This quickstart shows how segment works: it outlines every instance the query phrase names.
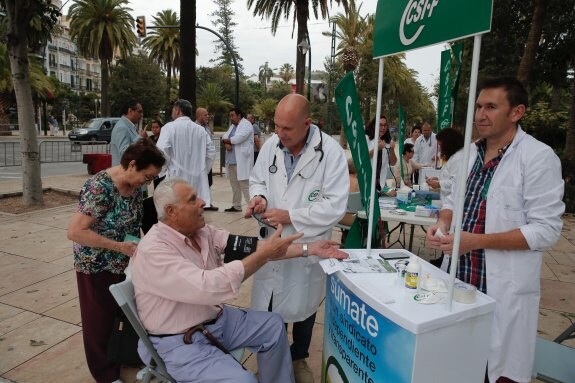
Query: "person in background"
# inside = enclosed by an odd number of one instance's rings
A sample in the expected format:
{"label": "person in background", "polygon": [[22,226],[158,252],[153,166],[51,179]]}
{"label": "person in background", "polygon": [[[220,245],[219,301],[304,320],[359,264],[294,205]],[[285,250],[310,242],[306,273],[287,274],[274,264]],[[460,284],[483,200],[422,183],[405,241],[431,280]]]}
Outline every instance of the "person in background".
{"label": "person in background", "polygon": [[58,126],[58,122],[54,115],[52,113],[48,119],[48,123],[50,124],[51,134],[52,136],[56,136],[58,134],[59,130]]}
{"label": "person in background", "polygon": [[[213,145],[213,133],[209,126],[209,114],[207,109],[201,107],[196,109],[196,124],[203,126],[208,134],[210,139]],[[208,185],[210,189],[213,184],[213,172],[210,167],[208,174]],[[217,211],[220,209],[211,203],[209,207],[204,207],[204,210],[213,211]],[[210,202],[214,202],[211,199],[211,189],[210,192]]]}
{"label": "person in background", "polygon": [[234,108],[229,112],[229,116],[231,124],[228,130],[224,135],[222,141],[226,149],[226,164],[227,172],[233,192],[233,198],[232,207],[225,209],[225,212],[242,212],[242,194],[248,204],[249,202],[249,179],[254,163],[254,132],[253,127],[248,120],[244,118],[243,113],[239,108]]}
{"label": "person in background", "polygon": [[155,143],[157,143],[160,136],[162,125],[161,121],[157,120],[154,120],[152,123],[151,128],[152,136],[148,137]]}
{"label": "person in background", "polygon": [[411,135],[405,139],[404,144],[410,143],[411,144],[415,146],[416,143],[418,138],[421,134],[421,130],[422,130],[421,126],[417,123],[415,124],[414,124],[411,131]]}
{"label": "person in background", "polygon": [[540,277],[543,253],[560,239],[562,226],[564,182],[561,177],[561,163],[553,149],[524,132],[519,123],[528,105],[528,94],[522,83],[514,77],[486,78],[481,85],[475,105],[475,123],[480,139],[471,145],[469,163],[461,166],[467,166],[468,176],[463,180],[455,180],[453,191],[443,205],[437,224],[428,229],[426,239],[429,246],[453,255],[453,229],[457,223],[451,221],[457,202],[455,196],[460,187],[465,190],[464,211],[458,256],[457,278],[476,287],[496,300],[488,359],[486,381],[493,383],[530,382],[535,353],[540,294]]}
{"label": "person in background", "polygon": [[209,135],[205,128],[190,120],[194,109],[188,100],[180,99],[174,103],[172,110],[172,121],[165,125],[157,145],[164,153],[166,158],[166,164],[161,174],[162,176],[175,177],[186,179],[210,209],[211,205],[211,195],[208,180],[208,173],[214,163],[216,151]]}
{"label": "person in background", "polygon": [[262,144],[261,143],[261,137],[262,133],[258,123],[256,125],[254,116],[252,114],[248,114],[247,119],[252,125],[253,126],[254,134],[254,164],[257,160],[258,155]]}
{"label": "person in background", "polygon": [[140,233],[140,222],[142,218],[142,201],[141,186],[150,183],[159,173],[165,162],[162,152],[150,141],[142,139],[126,148],[119,164],[96,174],[86,181],[80,192],[77,210],[71,217],[67,232],[68,239],[73,241],[74,266],[77,280],[85,355],[90,372],[96,382],[106,383],[119,382],[120,365],[109,362],[107,358],[108,341],[112,332],[118,307],[109,290],[109,286],[125,280],[124,271],[136,248],[136,243],[123,239],[128,235],[138,237]]}
{"label": "person in background", "polygon": [[388,128],[387,119],[385,116],[381,116],[379,126],[379,137],[375,138],[375,118],[370,121],[365,130],[369,153],[370,158],[373,158],[374,148],[377,147],[379,151],[376,174],[376,187],[378,190],[382,190],[386,188],[386,181],[389,167],[395,165],[397,160],[395,153],[395,142],[392,138]]}
{"label": "person in background", "polygon": [[463,153],[461,150],[464,145],[464,138],[462,134],[453,128],[444,128],[436,135],[441,154],[441,158],[444,162],[439,177],[432,177],[425,180],[428,185],[432,188],[440,191],[440,197],[442,201],[446,200],[452,191],[452,186],[458,174],[459,166],[463,159]]}
{"label": "person in background", "polygon": [[148,136],[145,130],[138,131],[137,125],[143,117],[143,109],[140,103],[133,98],[125,103],[122,109],[122,116],[115,125],[111,135],[110,150],[112,157],[112,166],[116,166],[120,164],[121,157],[126,149],[141,138],[147,138]]}
{"label": "person in background", "polygon": [[[331,238],[333,228],[345,214],[349,190],[349,178],[346,157],[339,143],[311,123],[311,108],[307,99],[300,94],[291,94],[286,96],[277,104],[274,119],[276,133],[264,143],[250,178],[250,199],[245,217],[255,216],[263,224],[260,236],[265,237],[281,224],[284,228],[284,235],[299,232],[306,233],[300,241],[305,242]],[[325,275],[316,257],[309,257],[306,250],[303,258],[271,263],[265,266],[254,275],[252,295],[252,308],[280,313],[284,321],[293,323],[293,340],[291,352],[297,383],[313,382],[313,374],[305,359],[309,357],[309,349],[317,310],[325,294]]]}
{"label": "person in background", "polygon": [[414,159],[414,149],[413,145],[408,143],[409,144],[404,144],[404,147],[402,155],[403,157],[403,161],[398,161],[393,168],[394,178],[395,176],[398,180],[401,176],[401,169],[400,164],[404,165],[403,166],[403,182],[407,187],[412,187],[413,183],[412,181],[412,177],[414,170],[416,170],[429,165],[430,164],[423,164],[417,163]]}
{"label": "person in background", "polygon": [[[262,311],[246,310],[222,304],[226,301],[238,298],[241,283],[268,262],[305,255],[303,244],[291,244],[303,234],[299,233],[281,238],[282,227],[266,241],[258,241],[256,237],[239,236],[206,224],[203,214],[203,201],[186,181],[168,177],[156,190],[153,196],[160,220],[141,241],[131,267],[138,313],[151,341],[166,364],[168,372],[179,382],[207,382],[292,383],[294,378],[286,332],[282,319],[278,314]],[[245,347],[258,354],[258,379],[231,356],[225,353],[224,349],[231,350]],[[321,240],[308,244],[311,253],[322,257],[347,258],[347,254],[337,249],[334,241]],[[140,346],[139,350],[143,360],[150,360],[146,347]],[[203,325],[204,331],[194,331]]]}
{"label": "person in background", "polygon": [[[436,136],[432,131],[431,126],[428,122],[424,122],[422,128],[422,135],[418,137],[414,146],[414,163],[427,164],[426,166],[431,166],[435,167],[436,163],[436,159],[439,160],[438,156],[439,156],[437,145]],[[413,178],[415,183],[421,183],[425,180],[419,180],[419,174],[417,171]],[[438,161],[436,165],[440,165]]]}

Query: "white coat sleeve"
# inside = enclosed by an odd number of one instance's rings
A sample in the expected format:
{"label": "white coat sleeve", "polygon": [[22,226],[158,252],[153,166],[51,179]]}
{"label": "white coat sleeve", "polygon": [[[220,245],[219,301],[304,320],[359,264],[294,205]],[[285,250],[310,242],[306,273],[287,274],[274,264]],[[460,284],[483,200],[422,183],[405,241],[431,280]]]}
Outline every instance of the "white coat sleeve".
{"label": "white coat sleeve", "polygon": [[163,168],[165,169],[169,168],[169,165],[171,161],[171,157],[173,152],[173,145],[171,137],[171,133],[172,133],[170,125],[165,125],[163,128],[157,143],[156,144],[157,148],[163,152],[166,162]]}
{"label": "white coat sleeve", "polygon": [[216,150],[214,145],[209,134],[204,130],[204,132],[206,143],[206,156],[205,160],[206,166],[206,170],[209,174],[210,169],[211,170],[216,157]]}
{"label": "white coat sleeve", "polygon": [[291,209],[289,213],[292,224],[297,232],[304,232],[306,237],[313,237],[321,235],[338,223],[344,215],[346,211],[349,188],[349,176],[347,162],[344,152],[336,142],[334,146],[326,147],[324,160],[326,164],[321,190],[322,194],[321,201],[310,204],[309,206],[296,209]]}
{"label": "white coat sleeve", "polygon": [[251,124],[248,123],[246,124],[243,119],[238,125],[236,130],[234,136],[230,138],[231,143],[235,145],[240,144],[247,140],[251,138],[253,142],[253,128]]}
{"label": "white coat sleeve", "polygon": [[528,160],[524,168],[524,175],[523,198],[527,224],[519,227],[531,250],[541,250],[552,247],[559,240],[563,224],[561,219],[565,206],[562,200],[564,191],[564,182],[561,175],[561,165],[559,159],[550,147],[545,146],[539,153],[529,153]]}
{"label": "white coat sleeve", "polygon": [[262,195],[267,197],[267,183],[269,179],[269,167],[271,163],[269,159],[271,155],[269,152],[277,147],[277,136],[273,136],[265,141],[260,150],[258,159],[255,163],[249,178],[249,189],[250,199],[257,195]]}

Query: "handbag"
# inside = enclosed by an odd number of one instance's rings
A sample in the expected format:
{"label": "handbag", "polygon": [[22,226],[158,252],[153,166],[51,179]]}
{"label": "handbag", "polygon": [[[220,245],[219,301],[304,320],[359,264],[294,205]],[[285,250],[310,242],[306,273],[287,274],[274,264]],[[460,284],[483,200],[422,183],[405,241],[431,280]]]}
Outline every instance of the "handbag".
{"label": "handbag", "polygon": [[141,366],[144,364],[141,359],[137,351],[139,338],[133,327],[123,312],[120,309],[114,321],[114,327],[108,343],[107,355],[110,362],[130,366]]}

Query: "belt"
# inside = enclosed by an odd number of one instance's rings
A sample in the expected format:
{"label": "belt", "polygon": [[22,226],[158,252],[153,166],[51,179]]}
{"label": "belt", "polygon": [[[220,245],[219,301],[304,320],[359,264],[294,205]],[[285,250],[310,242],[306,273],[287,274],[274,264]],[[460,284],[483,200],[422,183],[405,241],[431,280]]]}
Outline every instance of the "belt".
{"label": "belt", "polygon": [[[188,333],[191,330],[199,326],[207,326],[215,324],[219,318],[220,318],[223,313],[223,309],[218,312],[218,313],[215,318],[208,320],[197,325],[192,327],[184,332],[180,333],[162,334],[149,334],[150,338],[151,337],[163,338],[177,335],[184,335]],[[192,343],[190,341],[188,344]]]}

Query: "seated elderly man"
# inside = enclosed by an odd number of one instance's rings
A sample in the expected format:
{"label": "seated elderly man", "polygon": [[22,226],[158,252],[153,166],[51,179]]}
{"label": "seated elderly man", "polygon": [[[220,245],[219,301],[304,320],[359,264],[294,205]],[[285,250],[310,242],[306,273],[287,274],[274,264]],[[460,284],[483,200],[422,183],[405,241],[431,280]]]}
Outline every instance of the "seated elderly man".
{"label": "seated elderly man", "polygon": [[[172,178],[164,180],[154,192],[154,201],[160,222],[153,226],[138,246],[132,265],[132,276],[139,316],[159,354],[163,359],[170,374],[179,382],[257,382],[255,376],[227,354],[227,350],[245,347],[258,354],[259,382],[293,382],[294,378],[286,331],[281,317],[274,313],[238,309],[223,305],[223,302],[237,297],[241,283],[267,262],[304,255],[303,244],[291,244],[303,234],[280,238],[281,228],[267,241],[258,241],[256,237],[236,236],[206,224],[203,215],[204,203],[186,181]],[[337,249],[335,242],[323,240],[307,244],[309,253],[322,257],[346,258],[346,254]],[[143,346],[138,350],[144,362],[151,359]]]}

